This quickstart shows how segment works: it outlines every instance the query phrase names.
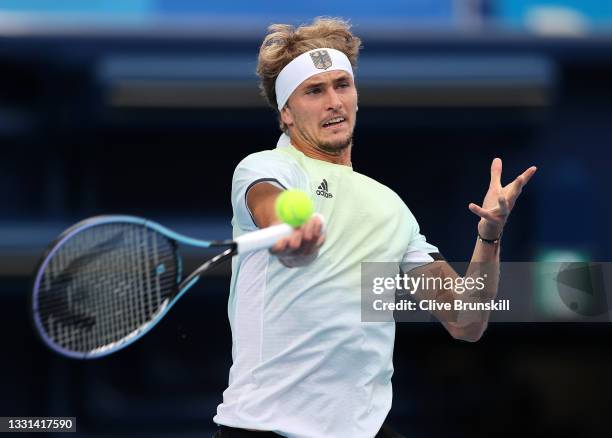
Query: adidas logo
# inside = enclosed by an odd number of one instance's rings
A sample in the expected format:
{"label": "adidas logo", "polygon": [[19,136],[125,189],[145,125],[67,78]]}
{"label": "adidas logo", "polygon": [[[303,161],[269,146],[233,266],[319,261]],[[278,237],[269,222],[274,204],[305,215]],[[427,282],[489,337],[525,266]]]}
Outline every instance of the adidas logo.
{"label": "adidas logo", "polygon": [[322,196],[326,198],[332,198],[333,196],[328,190],[328,184],[325,178],[322,182],[318,187],[318,189],[316,192],[317,195]]}

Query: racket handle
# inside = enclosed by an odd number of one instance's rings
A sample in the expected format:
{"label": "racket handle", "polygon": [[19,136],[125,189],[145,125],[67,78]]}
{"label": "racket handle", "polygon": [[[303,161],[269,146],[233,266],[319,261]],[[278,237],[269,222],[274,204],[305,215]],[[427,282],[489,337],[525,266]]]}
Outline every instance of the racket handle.
{"label": "racket handle", "polygon": [[[275,225],[242,235],[235,239],[235,243],[237,244],[237,254],[245,253],[270,248],[279,240],[290,235],[294,229],[288,224],[283,223]],[[316,213],[323,223],[323,232],[325,232],[325,226],[323,218],[320,214]]]}

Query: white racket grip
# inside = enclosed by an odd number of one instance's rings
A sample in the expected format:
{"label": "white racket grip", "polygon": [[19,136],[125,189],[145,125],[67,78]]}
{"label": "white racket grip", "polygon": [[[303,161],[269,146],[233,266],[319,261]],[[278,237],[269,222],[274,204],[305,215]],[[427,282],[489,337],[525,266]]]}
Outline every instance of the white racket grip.
{"label": "white racket grip", "polygon": [[[290,225],[283,223],[245,234],[235,239],[235,243],[237,244],[237,253],[241,254],[268,248],[272,247],[279,240],[284,237],[288,236],[292,233],[293,229]],[[325,223],[322,215],[316,213],[323,223],[323,232],[325,232]]]}

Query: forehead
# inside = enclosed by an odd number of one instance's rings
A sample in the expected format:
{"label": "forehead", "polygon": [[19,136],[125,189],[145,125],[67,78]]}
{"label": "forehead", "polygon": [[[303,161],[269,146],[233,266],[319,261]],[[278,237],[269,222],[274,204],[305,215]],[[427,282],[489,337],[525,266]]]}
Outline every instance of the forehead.
{"label": "forehead", "polygon": [[351,79],[350,74],[343,70],[334,70],[336,71],[325,72],[319,73],[310,77],[304,81],[299,85],[299,88],[307,87],[315,84],[328,83],[343,79]]}

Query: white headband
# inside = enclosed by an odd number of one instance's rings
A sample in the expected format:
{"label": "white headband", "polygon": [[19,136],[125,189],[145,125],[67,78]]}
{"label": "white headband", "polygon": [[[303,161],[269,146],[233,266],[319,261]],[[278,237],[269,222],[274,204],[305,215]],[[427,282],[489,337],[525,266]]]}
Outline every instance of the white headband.
{"label": "white headband", "polygon": [[338,50],[330,48],[323,48],[321,49],[314,49],[300,55],[294,59],[282,69],[277,78],[275,84],[276,98],[279,111],[281,111],[292,93],[300,84],[310,77],[323,72],[338,70],[342,70],[348,72],[353,79],[353,71],[348,57],[342,52]]}

